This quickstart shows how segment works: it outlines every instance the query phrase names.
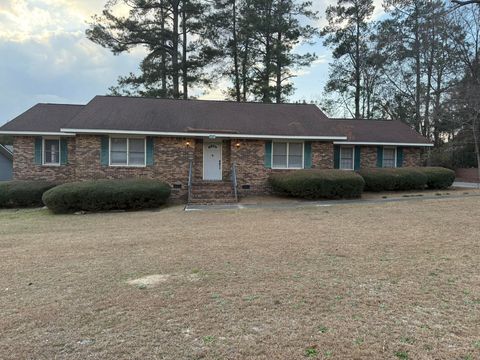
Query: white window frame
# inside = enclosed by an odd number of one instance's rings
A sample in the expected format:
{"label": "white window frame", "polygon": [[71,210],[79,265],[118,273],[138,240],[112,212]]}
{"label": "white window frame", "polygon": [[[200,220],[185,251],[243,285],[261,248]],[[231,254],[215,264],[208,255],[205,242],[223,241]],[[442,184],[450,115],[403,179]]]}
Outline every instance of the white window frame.
{"label": "white window frame", "polygon": [[[42,165],[45,166],[61,166],[61,160],[62,162],[61,155],[61,141],[60,137],[42,137]],[[49,163],[45,162],[45,157],[46,159],[45,152],[46,150],[45,145],[45,141],[47,140],[56,140],[58,143],[58,152],[59,150],[58,159],[59,159],[58,163]]]}
{"label": "white window frame", "polygon": [[[304,169],[304,155],[305,157],[304,151],[305,153],[304,147],[305,145],[303,141],[272,141],[271,158],[271,165],[272,169],[289,170],[293,170]],[[285,167],[278,167],[274,166],[273,158],[274,154],[274,149],[275,143],[286,143],[287,145],[286,162],[287,166]],[[289,167],[289,153],[290,143],[301,143],[302,145],[302,156],[301,167]]]}
{"label": "white window frame", "polygon": [[[136,136],[110,136],[109,139],[109,166],[112,167],[140,167],[138,168],[146,167],[147,157],[147,146],[146,137]],[[112,139],[126,139],[127,141],[127,163],[125,164],[112,164],[111,159]],[[144,143],[144,164],[136,164],[130,165],[129,162],[129,147],[130,139],[143,139]]]}
{"label": "white window frame", "polygon": [[[384,146],[382,150],[382,168],[386,168],[385,165],[385,149],[394,149],[394,164],[393,168],[396,168],[397,166],[397,147],[395,146]],[[391,168],[393,167],[389,167],[387,168]]]}
{"label": "white window frame", "polygon": [[[355,170],[355,147],[353,146],[340,146],[339,157],[339,168],[340,170],[351,171]],[[352,167],[350,168],[342,168],[342,149],[351,149],[352,153]]]}

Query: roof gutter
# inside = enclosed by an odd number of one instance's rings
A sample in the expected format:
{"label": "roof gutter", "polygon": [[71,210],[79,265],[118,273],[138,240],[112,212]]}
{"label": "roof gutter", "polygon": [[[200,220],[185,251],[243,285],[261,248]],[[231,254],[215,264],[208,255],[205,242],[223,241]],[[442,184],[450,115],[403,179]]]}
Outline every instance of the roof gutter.
{"label": "roof gutter", "polygon": [[383,146],[395,146],[426,147],[433,147],[434,145],[435,144],[427,143],[408,143],[386,142],[362,142],[342,141],[334,141],[334,144],[341,145],[362,145]]}
{"label": "roof gutter", "polygon": [[146,131],[124,130],[85,129],[80,129],[62,128],[61,131],[64,132],[79,134],[111,134],[134,135],[166,136],[177,137],[195,137],[218,138],[266,139],[286,139],[309,140],[345,140],[348,138],[344,136],[298,136],[276,135],[262,135],[223,133],[219,133],[211,132],[213,133],[201,132],[166,132]]}
{"label": "roof gutter", "polygon": [[0,135],[22,136],[75,136],[75,134],[73,133],[61,132],[49,132],[29,131],[1,131],[0,129]]}

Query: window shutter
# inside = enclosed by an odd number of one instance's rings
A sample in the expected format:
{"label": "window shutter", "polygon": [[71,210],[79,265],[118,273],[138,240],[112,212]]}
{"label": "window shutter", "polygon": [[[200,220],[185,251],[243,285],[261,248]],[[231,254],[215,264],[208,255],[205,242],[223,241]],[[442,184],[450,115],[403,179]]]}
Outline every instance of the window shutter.
{"label": "window shutter", "polygon": [[377,146],[377,167],[383,167],[383,146]]}
{"label": "window shutter", "polygon": [[60,161],[61,165],[65,165],[68,164],[68,140],[64,138],[61,138],[60,141]]}
{"label": "window shutter", "polygon": [[334,145],[334,167],[335,169],[339,169],[340,167],[340,146],[338,145]]}
{"label": "window shutter", "polygon": [[152,137],[147,137],[146,140],[146,165],[148,166],[152,166],[154,163],[154,138]]}
{"label": "window shutter", "polygon": [[101,139],[101,151],[100,158],[102,167],[103,166],[108,166],[109,164],[109,137],[107,136],[102,136]]}
{"label": "window shutter", "polygon": [[36,137],[35,140],[34,159],[35,164],[38,165],[42,165],[42,138],[40,137]]}
{"label": "window shutter", "polygon": [[403,165],[403,157],[404,159],[403,151],[403,147],[397,147],[397,152],[396,150],[397,155],[396,164],[397,167],[402,167]]}
{"label": "window shutter", "polygon": [[354,151],[355,151],[354,156],[354,170],[359,170],[361,165],[361,146],[356,145]]}
{"label": "window shutter", "polygon": [[266,169],[267,168],[271,168],[272,166],[271,162],[272,154],[272,142],[270,141],[266,141],[265,144],[265,157],[264,161]]}
{"label": "window shutter", "polygon": [[307,169],[312,167],[312,146],[311,142],[305,142],[304,145],[304,168],[306,168]]}

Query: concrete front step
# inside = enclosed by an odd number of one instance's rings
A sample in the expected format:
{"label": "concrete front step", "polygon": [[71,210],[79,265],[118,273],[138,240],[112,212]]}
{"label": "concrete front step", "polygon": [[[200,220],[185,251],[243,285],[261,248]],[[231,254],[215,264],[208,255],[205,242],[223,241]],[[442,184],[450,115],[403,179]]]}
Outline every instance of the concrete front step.
{"label": "concrete front step", "polygon": [[227,196],[217,196],[219,197],[213,196],[193,196],[191,197],[189,202],[192,203],[236,203],[235,198],[233,194],[231,194]]}
{"label": "concrete front step", "polygon": [[221,204],[236,203],[232,183],[227,181],[206,181],[202,182],[198,182],[192,183],[191,196],[189,203],[196,204]]}

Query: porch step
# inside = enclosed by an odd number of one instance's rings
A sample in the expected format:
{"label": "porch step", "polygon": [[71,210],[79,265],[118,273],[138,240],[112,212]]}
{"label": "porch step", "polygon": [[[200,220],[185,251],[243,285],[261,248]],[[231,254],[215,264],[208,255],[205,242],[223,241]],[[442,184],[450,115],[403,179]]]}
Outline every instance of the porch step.
{"label": "porch step", "polygon": [[226,181],[205,181],[203,182],[196,182],[192,183],[191,195],[189,203],[192,204],[215,204],[234,203],[236,202],[232,182]]}

